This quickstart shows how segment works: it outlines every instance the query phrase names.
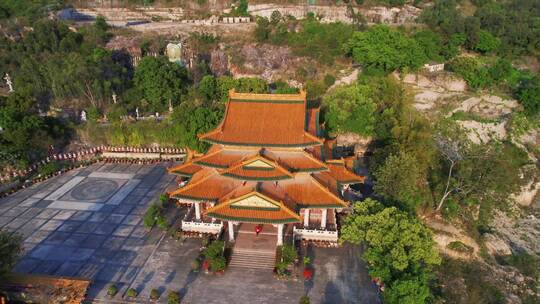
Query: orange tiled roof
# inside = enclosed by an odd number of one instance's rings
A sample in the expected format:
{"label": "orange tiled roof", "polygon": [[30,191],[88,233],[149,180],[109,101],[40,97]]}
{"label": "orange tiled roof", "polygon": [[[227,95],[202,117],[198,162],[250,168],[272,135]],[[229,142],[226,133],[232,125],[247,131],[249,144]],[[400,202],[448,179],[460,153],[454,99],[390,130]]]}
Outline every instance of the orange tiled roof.
{"label": "orange tiled roof", "polygon": [[225,195],[241,185],[242,185],[242,181],[225,177],[219,174],[216,169],[205,168],[194,174],[188,185],[170,193],[170,196],[174,198],[185,199],[199,201],[216,201],[221,197]]}
{"label": "orange tiled roof", "polygon": [[[237,164],[222,172],[221,175],[243,180],[270,180],[272,181],[292,178],[292,174],[277,163],[259,155],[256,155],[245,160]],[[255,166],[253,164],[259,162],[265,166]]]}
{"label": "orange tiled roof", "polygon": [[363,183],[365,179],[365,176],[360,176],[354,173],[347,169],[342,161],[328,161],[327,165],[329,169],[328,173],[334,177],[338,182],[342,184],[346,184]]}
{"label": "orange tiled roof", "polygon": [[[193,162],[199,165],[204,166],[219,168],[227,168],[241,160],[250,156],[256,155],[256,151],[242,150],[237,150],[225,149],[221,148],[211,152],[209,151],[208,153],[201,157],[194,159]],[[214,146],[219,146],[218,144]]]}
{"label": "orange tiled roof", "polygon": [[[240,189],[224,201],[217,205],[207,210],[206,214],[211,217],[218,218],[224,220],[229,220],[245,222],[262,223],[275,223],[300,222],[300,216],[294,211],[290,209],[287,205],[264,194],[257,190],[257,185]],[[275,207],[271,208],[239,207],[233,205],[233,203],[252,196],[256,196],[272,204]]]}
{"label": "orange tiled roof", "polygon": [[199,137],[213,143],[230,145],[284,147],[302,147],[322,144],[322,140],[305,131],[306,95],[304,91],[299,94],[258,94],[236,93],[231,90],[224,119],[218,128]]}
{"label": "orange tiled roof", "polygon": [[262,184],[260,188],[266,193],[283,201],[288,202],[293,202],[303,208],[342,207],[346,207],[348,204],[339,197],[339,193],[330,190],[314,178],[309,174],[304,174],[300,175],[296,175],[293,180],[286,180],[280,181],[276,184],[267,182]]}
{"label": "orange tiled roof", "polygon": [[319,126],[319,108],[314,108],[316,109],[309,109],[308,108],[306,116],[307,115],[306,119],[307,121],[307,129],[309,133],[315,136],[318,136]]}
{"label": "orange tiled roof", "polygon": [[308,172],[325,170],[327,169],[325,164],[310,154],[304,151],[278,151],[269,149],[271,150],[265,150],[261,153],[265,156],[277,162],[281,165],[285,167],[290,171],[295,172],[299,171],[302,172]]}
{"label": "orange tiled roof", "polygon": [[172,167],[168,169],[168,172],[174,174],[191,177],[192,176],[197,172],[202,169],[202,167],[194,164],[192,162],[188,162],[188,163],[183,164]]}
{"label": "orange tiled roof", "polygon": [[203,156],[192,160],[193,163],[203,167],[211,167],[224,169],[236,164],[249,158],[254,157],[260,154],[266,158],[275,162],[290,172],[309,172],[327,170],[326,165],[311,154],[304,151],[293,151],[269,149],[252,150],[250,149],[242,149],[236,150],[228,148],[220,148],[208,153]]}

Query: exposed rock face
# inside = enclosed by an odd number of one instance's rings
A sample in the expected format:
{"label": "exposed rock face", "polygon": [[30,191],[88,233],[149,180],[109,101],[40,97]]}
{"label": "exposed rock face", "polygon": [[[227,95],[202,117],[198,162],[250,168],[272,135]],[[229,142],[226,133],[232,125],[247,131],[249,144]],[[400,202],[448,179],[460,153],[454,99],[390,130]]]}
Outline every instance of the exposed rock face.
{"label": "exposed rock face", "polygon": [[[352,23],[352,20],[349,16],[348,10],[346,6],[323,6],[313,5],[309,6],[299,5],[258,4],[256,5],[250,5],[248,9],[252,15],[270,18],[273,11],[279,11],[283,16],[290,15],[298,19],[303,19],[310,12],[322,17],[321,22],[335,22]],[[405,5],[402,7],[395,7],[391,8],[380,6],[367,9],[363,8],[355,8],[355,10],[362,14],[366,19],[370,23],[399,24],[414,22],[416,18],[420,15],[421,9],[415,7],[410,5]]]}
{"label": "exposed rock face", "polygon": [[369,144],[371,143],[372,139],[371,137],[363,137],[357,134],[348,132],[350,133],[339,134],[336,138],[336,144],[339,146],[354,146],[354,152],[356,155],[363,154],[367,149]]}
{"label": "exposed rock face", "polygon": [[516,195],[513,196],[514,199],[519,205],[524,206],[529,206],[533,203],[535,198],[539,192],[540,190],[540,182],[538,181],[534,182],[536,181],[533,180],[523,187],[522,188],[520,193]]}
{"label": "exposed rock face", "polygon": [[[225,55],[228,59],[228,67],[233,77],[259,77],[270,82],[283,79],[291,79],[290,75],[295,75],[295,69],[299,66],[305,66],[309,59],[295,56],[293,56],[290,47],[269,45],[258,45],[253,43],[242,45],[240,49],[234,49],[227,54],[223,51],[217,51],[212,53],[211,62],[211,67],[213,72],[225,71]],[[294,85],[291,81],[290,85]]]}
{"label": "exposed rock face", "polygon": [[510,114],[514,109],[518,107],[518,102],[515,100],[505,100],[498,96],[490,95],[483,95],[479,97],[472,97],[463,101],[460,106],[453,110],[450,114],[460,111],[473,113],[489,119],[495,119]]}
{"label": "exposed rock face", "polygon": [[505,139],[507,135],[506,128],[507,121],[488,123],[484,123],[472,120],[466,120],[462,121],[458,121],[458,123],[461,127],[467,131],[467,135],[469,139],[474,143],[479,144],[483,143],[487,143],[493,140],[501,140]]}
{"label": "exposed rock face", "polygon": [[229,68],[229,62],[227,53],[221,48],[219,49],[213,50],[210,54],[210,68],[215,75],[220,76],[224,75],[228,72]]}
{"label": "exposed rock face", "polygon": [[512,251],[510,247],[503,239],[499,238],[492,234],[485,234],[484,237],[484,243],[488,251],[491,255],[508,255],[512,254]]}

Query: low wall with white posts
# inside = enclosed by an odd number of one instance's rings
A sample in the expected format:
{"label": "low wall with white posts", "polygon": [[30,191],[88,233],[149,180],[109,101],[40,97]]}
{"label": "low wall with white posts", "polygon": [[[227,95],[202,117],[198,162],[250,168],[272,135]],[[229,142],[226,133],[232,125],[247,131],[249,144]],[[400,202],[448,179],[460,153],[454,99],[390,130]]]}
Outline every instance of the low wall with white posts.
{"label": "low wall with white posts", "polygon": [[222,222],[216,223],[209,223],[193,221],[188,221],[182,220],[182,228],[181,226],[182,231],[194,232],[198,233],[217,234],[218,234],[222,231],[223,227],[223,223]]}
{"label": "low wall with white posts", "polygon": [[338,242],[338,231],[318,230],[306,229],[293,227],[293,234],[294,238],[298,240],[319,241]]}
{"label": "low wall with white posts", "polygon": [[[0,197],[11,194],[20,189],[25,188],[33,184],[64,173],[75,168],[79,168],[84,167],[101,160],[108,162],[139,163],[153,163],[163,161],[173,161],[182,160],[186,155],[186,149],[180,148],[149,148],[127,147],[100,146],[81,150],[74,152],[53,154],[40,161],[33,164],[24,169],[6,170],[0,173]],[[40,168],[52,162],[64,162],[64,167],[45,176],[38,174]]]}

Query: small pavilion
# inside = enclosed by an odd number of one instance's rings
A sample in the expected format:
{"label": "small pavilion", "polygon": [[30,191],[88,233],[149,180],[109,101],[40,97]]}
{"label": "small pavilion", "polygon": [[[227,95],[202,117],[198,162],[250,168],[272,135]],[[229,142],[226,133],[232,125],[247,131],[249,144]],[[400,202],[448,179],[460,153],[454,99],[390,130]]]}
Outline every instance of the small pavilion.
{"label": "small pavilion", "polygon": [[333,159],[332,142],[320,138],[319,109],[307,109],[306,91],[295,94],[265,94],[237,93],[231,89],[223,121],[216,129],[198,137],[213,145],[206,154],[193,157],[183,164],[170,168],[170,172],[180,176],[179,188],[169,193],[170,197],[176,199],[178,204],[190,205],[190,210],[182,222],[182,230],[204,233],[219,233],[225,228],[230,241],[235,241],[235,233],[242,224],[270,226],[268,230],[276,231],[276,245],[283,244],[284,231],[291,231],[297,239],[330,241],[337,242],[336,213],[349,206],[343,197],[350,184],[363,183],[364,177],[353,173],[342,159]]}

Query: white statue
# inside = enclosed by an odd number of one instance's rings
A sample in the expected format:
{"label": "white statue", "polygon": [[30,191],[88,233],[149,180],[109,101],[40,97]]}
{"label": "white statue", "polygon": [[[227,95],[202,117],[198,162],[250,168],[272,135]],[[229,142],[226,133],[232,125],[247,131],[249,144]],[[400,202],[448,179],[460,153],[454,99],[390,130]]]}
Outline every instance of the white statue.
{"label": "white statue", "polygon": [[9,74],[7,73],[6,73],[4,78],[9,88],[9,93],[14,92],[13,85],[13,83]]}
{"label": "white statue", "polygon": [[171,100],[169,98],[169,105],[168,109],[171,114],[173,112],[173,108]]}
{"label": "white statue", "polygon": [[86,122],[87,120],[87,115],[86,111],[82,110],[80,115],[80,119],[82,122]]}
{"label": "white statue", "polygon": [[115,104],[117,104],[117,96],[113,90],[113,92],[112,97],[114,105]]}
{"label": "white statue", "polygon": [[159,117],[159,113],[157,111],[155,114],[156,119],[160,118]]}
{"label": "white statue", "polygon": [[140,115],[139,112],[139,108],[137,107],[135,111],[136,113],[136,119],[139,119]]}

